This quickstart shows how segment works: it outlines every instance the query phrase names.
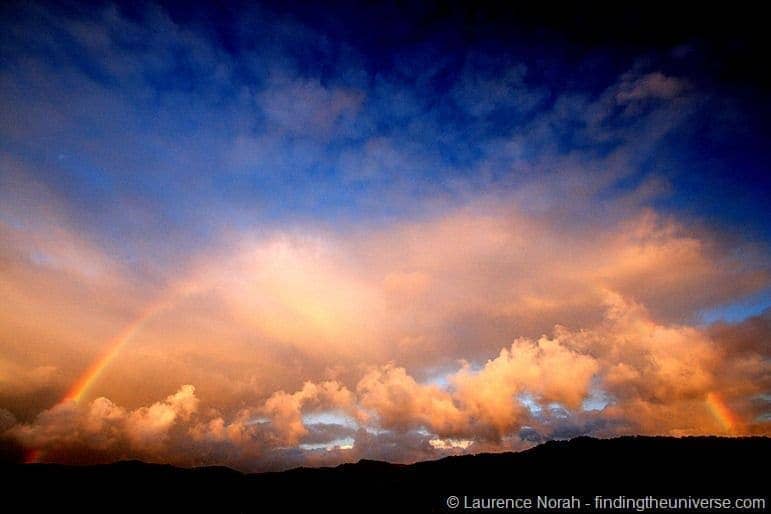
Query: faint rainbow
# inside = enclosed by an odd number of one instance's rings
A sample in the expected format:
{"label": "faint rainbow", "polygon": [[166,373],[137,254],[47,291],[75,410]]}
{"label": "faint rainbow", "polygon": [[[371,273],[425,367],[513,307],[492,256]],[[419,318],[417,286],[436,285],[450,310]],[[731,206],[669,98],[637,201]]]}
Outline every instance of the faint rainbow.
{"label": "faint rainbow", "polygon": [[[171,301],[165,300],[151,304],[134,320],[115,336],[101,353],[77,379],[57,404],[61,405],[69,402],[79,402],[120,352],[123,347],[145,326],[147,322],[171,305]],[[37,463],[44,454],[43,450],[39,448],[32,448],[25,454],[25,463]]]}
{"label": "faint rainbow", "polygon": [[167,302],[160,302],[152,305],[141,313],[140,316],[128,325],[116,336],[111,341],[107,347],[95,361],[80,376],[70,388],[62,399],[60,403],[71,401],[79,402],[84,395],[97,380],[126,344],[135,335],[142,329],[147,322],[167,306]]}
{"label": "faint rainbow", "polygon": [[735,433],[740,423],[739,419],[718,393],[714,392],[707,393],[706,402],[710,411],[724,429],[729,433]]}

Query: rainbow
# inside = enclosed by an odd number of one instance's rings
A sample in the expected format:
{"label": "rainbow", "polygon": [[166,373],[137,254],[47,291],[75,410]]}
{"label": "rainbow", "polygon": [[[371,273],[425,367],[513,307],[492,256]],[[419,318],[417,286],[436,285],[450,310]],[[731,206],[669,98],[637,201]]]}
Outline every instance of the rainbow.
{"label": "rainbow", "polygon": [[[171,305],[169,299],[151,304],[134,320],[112,339],[96,360],[81,374],[57,404],[59,405],[71,402],[79,403],[93,385],[97,382],[99,378],[125,345],[153,318]],[[33,448],[26,453],[25,463],[37,463],[43,455],[43,449]]]}
{"label": "rainbow", "polygon": [[709,392],[706,397],[706,402],[709,409],[712,414],[727,433],[731,434],[735,433],[740,424],[740,420],[738,418],[728,406],[719,394],[715,392]]}
{"label": "rainbow", "polygon": [[147,322],[161,311],[166,304],[162,303],[153,305],[147,309],[137,318],[123,329],[118,335],[114,337],[101,354],[79,377],[65,394],[60,403],[72,401],[79,402],[98,379],[123,348],[144,326]]}

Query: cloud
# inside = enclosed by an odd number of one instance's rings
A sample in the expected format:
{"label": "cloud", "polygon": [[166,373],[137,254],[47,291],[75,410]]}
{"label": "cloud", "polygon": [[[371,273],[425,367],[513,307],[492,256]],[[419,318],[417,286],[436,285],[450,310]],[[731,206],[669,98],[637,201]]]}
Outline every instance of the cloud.
{"label": "cloud", "polygon": [[743,430],[753,433],[767,433],[771,407],[769,396],[771,385],[768,342],[771,337],[771,310],[767,309],[762,313],[735,324],[718,323],[710,328],[709,335],[716,345],[722,371],[719,376],[720,388],[733,401],[732,406],[744,422]]}
{"label": "cloud", "polygon": [[474,442],[470,440],[444,439],[438,439],[432,439],[428,442],[431,446],[437,449],[444,450],[456,449],[465,450],[469,448]]}
{"label": "cloud", "polygon": [[[768,389],[768,348],[753,349],[740,361],[725,360],[732,332],[754,331],[768,323],[761,317],[730,328],[724,326],[706,330],[686,326],[656,323],[642,305],[607,291],[605,318],[593,328],[577,330],[556,326],[551,337],[517,340],[479,367],[464,363],[456,370],[446,372],[443,385],[418,381],[403,368],[390,363],[363,371],[353,390],[336,381],[307,382],[295,392],[276,391],[260,403],[240,410],[229,419],[212,407],[201,409],[194,388],[188,384],[162,401],[130,411],[101,396],[88,404],[65,402],[41,413],[32,423],[21,423],[8,415],[4,436],[30,448],[36,448],[59,460],[79,458],[84,448],[105,459],[131,456],[182,463],[222,463],[250,469],[270,469],[291,464],[325,463],[376,456],[405,461],[473,449],[480,451],[521,448],[538,439],[589,434],[603,436],[626,433],[681,435],[720,433],[767,433],[768,427],[759,419],[768,413],[768,405],[752,400]],[[732,413],[734,426],[728,427],[710,411],[711,396],[719,393]],[[606,404],[598,409],[587,409],[584,402],[602,390]],[[319,415],[317,420],[308,414],[341,412],[347,415]]]}
{"label": "cloud", "polygon": [[635,78],[630,77],[625,80],[616,96],[619,103],[626,103],[650,99],[660,99],[667,100],[676,97],[685,87],[684,82],[674,77],[669,77],[659,72],[654,72]]}
{"label": "cloud", "polygon": [[534,342],[524,339],[516,340],[509,349],[503,349],[497,358],[487,362],[478,373],[469,372],[468,366],[450,379],[456,388],[459,400],[469,411],[469,416],[482,425],[482,433],[491,433],[498,439],[521,427],[529,416],[523,405],[515,400],[520,394],[529,393],[541,404],[556,402],[573,409],[577,409],[588,393],[590,381],[599,367],[593,358],[574,352],[557,338],[553,339],[543,337]]}
{"label": "cloud", "polygon": [[425,427],[435,432],[452,433],[463,430],[463,426],[467,421],[459,408],[455,404],[451,395],[435,386],[419,384],[403,368],[387,365],[383,367],[371,370],[358,382],[356,389],[360,399],[360,405],[363,411],[360,417],[367,421],[371,420],[370,412],[376,416],[375,424],[384,428],[404,431],[411,428]]}
{"label": "cloud", "polygon": [[353,404],[353,396],[347,388],[333,381],[327,381],[317,385],[311,382],[306,382],[302,389],[292,394],[288,394],[283,391],[278,391],[268,398],[261,410],[271,421],[272,434],[275,445],[284,446],[296,446],[299,442],[308,432],[302,420],[303,408],[310,404],[325,408],[333,408],[350,409]]}
{"label": "cloud", "polygon": [[106,452],[114,457],[129,452],[139,456],[154,457],[162,455],[171,429],[176,423],[187,421],[197,409],[198,403],[193,385],[186,385],[162,401],[130,411],[115,404],[105,397],[98,398],[86,405],[71,401],[61,403],[39,414],[33,423],[20,423],[9,428],[5,433],[28,447],[57,454],[61,453],[66,456],[68,450],[83,445],[99,452]]}
{"label": "cloud", "polygon": [[497,358],[489,360],[479,371],[471,370],[468,364],[446,378],[452,389],[448,391],[434,385],[419,384],[404,369],[389,365],[369,372],[358,382],[357,389],[365,422],[371,419],[368,413],[373,413],[379,427],[403,431],[424,428],[441,437],[473,437],[498,441],[527,422],[530,417],[528,410],[518,399],[519,394],[530,393],[541,403],[560,402],[572,408],[578,408],[588,391],[590,380],[598,367],[596,362],[590,357],[573,352],[558,341],[544,337],[535,342],[524,339],[517,340],[510,348],[503,348]]}
{"label": "cloud", "polygon": [[304,135],[329,134],[336,124],[354,116],[362,103],[362,92],[337,88],[326,88],[317,81],[302,81],[273,76],[268,87],[258,98],[258,103],[269,119],[292,136]]}
{"label": "cloud", "polygon": [[547,94],[545,89],[526,86],[525,79],[527,72],[527,67],[521,63],[510,65],[503,65],[503,71],[500,63],[480,55],[473,54],[466,57],[463,71],[452,92],[452,97],[464,111],[474,117],[485,117],[497,111],[520,116],[528,113],[544,101]]}
{"label": "cloud", "polygon": [[0,412],[0,433],[4,432],[9,429],[17,423],[15,416],[9,411],[3,408]]}
{"label": "cloud", "polygon": [[[474,208],[457,209],[431,219],[395,224],[372,231],[301,230],[278,232],[262,237],[248,235],[199,256],[163,290],[138,291],[130,278],[94,280],[84,292],[81,280],[45,274],[41,265],[20,254],[9,262],[23,273],[5,280],[18,299],[6,313],[4,368],[12,372],[0,387],[7,398],[32,397],[49,388],[61,395],[104,346],[162,298],[164,305],[136,331],[119,355],[121,365],[110,367],[98,384],[98,391],[124,405],[152,404],[154,391],[174,389],[181,383],[196,383],[199,397],[221,411],[223,420],[233,419],[239,410],[279,391],[301,391],[304,381],[319,385],[331,378],[354,393],[359,383],[391,429],[411,428],[420,419],[443,437],[462,436],[478,429],[492,440],[510,432],[527,410],[505,399],[524,391],[574,409],[587,393],[599,357],[611,340],[593,343],[595,353],[580,352],[562,336],[608,324],[608,290],[634,305],[636,316],[681,329],[653,330],[650,341],[663,341],[654,349],[619,344],[610,354],[625,357],[608,370],[607,386],[620,395],[629,388],[650,402],[670,396],[698,395],[711,377],[682,368],[685,352],[706,360],[713,358],[696,323],[699,311],[768,287],[768,271],[752,257],[752,246],[737,253],[708,232],[700,232],[647,210],[622,209],[615,223],[564,224],[550,213],[536,215],[491,202]],[[290,446],[305,434],[298,418],[305,405],[343,405],[324,389],[310,389],[306,393],[277,395],[267,416],[277,416],[276,440]],[[438,372],[454,368],[461,358],[469,363],[466,374],[457,376],[456,396],[423,383]],[[639,383],[652,359],[662,367],[663,378]],[[66,314],[41,323],[31,312],[65,310]],[[47,406],[34,407],[23,417],[11,401],[2,405],[26,420]],[[166,408],[144,414],[163,426]],[[647,325],[627,321],[629,333]],[[476,428],[469,425],[469,412],[481,420]],[[80,332],[74,333],[68,320],[79,320]],[[466,399],[457,397],[465,390],[479,391]],[[362,369],[368,369],[370,381],[362,385]],[[614,322],[619,327],[631,317],[620,315]],[[99,291],[97,305],[85,291]],[[77,345],[78,334],[87,335],[87,344]],[[83,302],[67,302],[83,293]]]}
{"label": "cloud", "polygon": [[195,388],[191,385],[185,385],[176,393],[170,396],[163,402],[158,402],[148,407],[144,407],[131,412],[126,419],[127,436],[134,445],[141,447],[146,447],[153,444],[162,444],[164,438],[173,424],[179,419],[186,420],[197,410],[198,400],[195,395]]}

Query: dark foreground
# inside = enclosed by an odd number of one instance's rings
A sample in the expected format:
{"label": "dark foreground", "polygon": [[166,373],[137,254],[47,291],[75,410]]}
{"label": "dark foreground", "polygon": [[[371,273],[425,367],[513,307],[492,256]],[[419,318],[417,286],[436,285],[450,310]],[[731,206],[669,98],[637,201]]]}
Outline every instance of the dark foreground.
{"label": "dark foreground", "polygon": [[[0,466],[2,499],[0,510],[11,512],[317,512],[538,512],[539,502],[550,501],[550,507],[598,512],[596,497],[679,497],[739,499],[749,497],[765,499],[766,507],[720,509],[724,512],[749,512],[768,511],[771,438],[653,438],[632,437],[607,440],[582,438],[561,442],[549,442],[526,452],[455,457],[409,465],[396,465],[368,460],[331,468],[290,470],[282,473],[246,474],[220,467],[185,469],[134,461],[83,467],[46,464]],[[482,509],[495,497],[498,508]]]}

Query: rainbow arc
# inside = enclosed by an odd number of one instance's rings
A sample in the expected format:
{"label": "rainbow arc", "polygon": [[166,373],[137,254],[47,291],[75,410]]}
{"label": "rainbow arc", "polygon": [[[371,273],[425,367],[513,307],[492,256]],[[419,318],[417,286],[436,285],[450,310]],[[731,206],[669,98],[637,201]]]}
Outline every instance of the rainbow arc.
{"label": "rainbow arc", "polygon": [[[152,304],[113,338],[101,353],[76,380],[61,399],[57,405],[73,402],[80,402],[132,338],[145,327],[148,322],[160,313],[171,306],[171,301],[165,300]],[[43,455],[43,450],[36,448],[28,451],[24,462],[31,463],[38,462]]]}

